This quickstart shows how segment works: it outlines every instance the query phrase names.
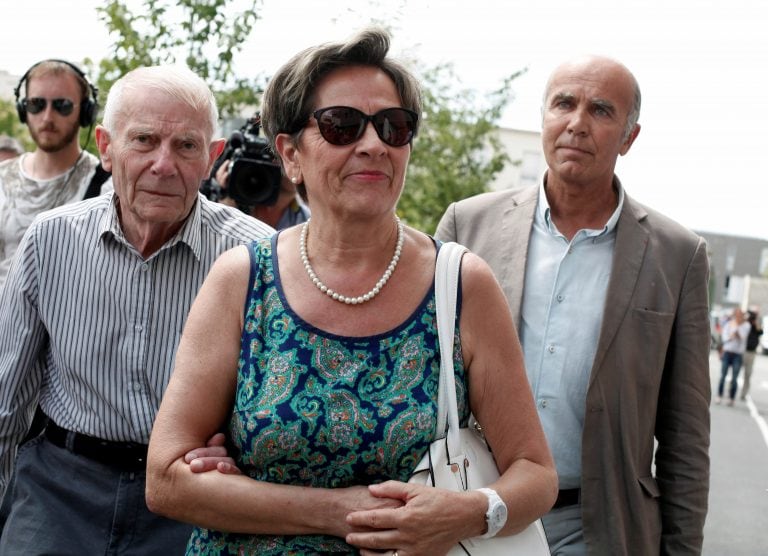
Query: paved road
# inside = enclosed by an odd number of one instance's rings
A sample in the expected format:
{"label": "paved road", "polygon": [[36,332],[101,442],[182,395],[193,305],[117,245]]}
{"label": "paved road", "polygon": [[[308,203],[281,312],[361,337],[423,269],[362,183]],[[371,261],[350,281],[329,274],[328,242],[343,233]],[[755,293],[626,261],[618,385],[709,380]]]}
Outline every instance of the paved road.
{"label": "paved road", "polygon": [[[713,397],[711,416],[711,474],[708,518],[705,526],[703,555],[708,556],[768,556],[768,424],[768,355],[757,354],[751,382],[750,395],[746,402],[737,401],[734,407],[715,404],[720,373],[720,362],[714,353],[710,361]],[[739,377],[739,393],[743,377]]]}

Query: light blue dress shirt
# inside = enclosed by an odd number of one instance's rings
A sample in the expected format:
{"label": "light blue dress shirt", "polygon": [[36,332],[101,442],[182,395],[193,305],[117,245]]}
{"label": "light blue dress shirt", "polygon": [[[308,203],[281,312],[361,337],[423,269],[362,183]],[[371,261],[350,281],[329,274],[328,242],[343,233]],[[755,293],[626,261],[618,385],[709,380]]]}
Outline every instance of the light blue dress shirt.
{"label": "light blue dress shirt", "polygon": [[602,230],[583,229],[577,232],[570,242],[557,229],[550,216],[550,210],[542,182],[529,245],[521,314],[520,336],[528,375],[540,419],[556,464],[561,489],[579,488],[581,476],[581,449],[587,387],[596,351],[611,270],[617,223],[624,200],[624,192],[616,179],[614,185],[618,192],[618,206]]}

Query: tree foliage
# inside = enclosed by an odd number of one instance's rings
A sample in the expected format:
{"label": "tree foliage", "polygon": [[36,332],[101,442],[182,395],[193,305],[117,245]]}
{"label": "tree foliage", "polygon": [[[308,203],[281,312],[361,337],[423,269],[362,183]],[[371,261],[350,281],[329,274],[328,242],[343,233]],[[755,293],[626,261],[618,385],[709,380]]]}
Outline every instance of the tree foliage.
{"label": "tree foliage", "polygon": [[486,191],[494,178],[510,161],[495,132],[499,118],[511,97],[511,83],[523,72],[518,72],[507,77],[499,88],[480,100],[477,91],[469,89],[457,90],[450,84],[459,82],[451,65],[442,65],[424,70],[421,77],[424,87],[424,113],[419,135],[415,138],[405,188],[398,207],[399,215],[411,225],[428,233],[433,233],[442,214],[450,203]]}
{"label": "tree foliage", "polygon": [[217,98],[222,115],[236,115],[258,104],[264,81],[264,77],[239,78],[234,75],[233,64],[235,55],[242,47],[258,18],[258,8],[262,0],[244,0],[239,3],[243,9],[235,11],[235,0],[142,0],[140,8],[132,11],[125,1],[109,0],[102,6],[97,8],[100,20],[104,22],[111,36],[115,37],[113,56],[99,62],[98,88],[105,93],[117,79],[130,70],[140,66],[174,63],[184,63],[209,83]]}
{"label": "tree foliage", "polygon": [[34,144],[29,135],[27,127],[19,121],[14,99],[10,100],[0,98],[0,134],[8,135],[19,140],[26,149],[30,150],[34,148]]}
{"label": "tree foliage", "polygon": [[[112,57],[99,62],[98,86],[103,96],[118,77],[137,66],[183,62],[207,81],[216,94],[222,116],[250,115],[258,102],[266,80],[262,75],[250,80],[234,76],[233,59],[253,29],[262,0],[141,0],[140,9],[128,9],[127,0],[109,0],[96,10],[114,40]],[[451,202],[486,191],[496,175],[509,161],[495,133],[498,121],[511,96],[511,83],[522,71],[509,76],[496,91],[484,96],[469,88],[456,90],[459,82],[451,65],[426,68],[414,61],[411,65],[424,83],[424,114],[419,136],[415,139],[405,189],[398,208],[399,215],[411,225],[430,233],[434,231],[441,215]],[[387,27],[395,34],[392,24],[397,21],[406,3],[402,0],[393,8],[392,4],[370,0],[362,10],[350,7],[347,14]],[[236,12],[233,6],[238,2],[246,7]],[[387,17],[376,17],[377,10]]]}

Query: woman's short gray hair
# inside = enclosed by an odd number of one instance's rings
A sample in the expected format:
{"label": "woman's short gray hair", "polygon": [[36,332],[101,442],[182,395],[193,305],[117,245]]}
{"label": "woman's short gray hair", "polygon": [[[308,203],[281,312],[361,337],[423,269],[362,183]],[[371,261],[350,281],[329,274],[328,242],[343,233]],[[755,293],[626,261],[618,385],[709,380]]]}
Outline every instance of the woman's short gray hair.
{"label": "woman's short gray hair", "polygon": [[343,67],[359,65],[379,68],[391,78],[395,85],[403,107],[422,115],[422,93],[418,80],[403,64],[387,56],[390,46],[390,34],[379,27],[370,27],[363,30],[344,42],[322,44],[299,52],[277,71],[270,81],[263,95],[261,120],[265,135],[275,153],[275,137],[280,133],[288,133],[297,137],[310,118],[316,87],[323,77],[335,70]]}
{"label": "woman's short gray hair", "polygon": [[218,123],[218,111],[215,97],[206,83],[196,74],[185,66],[169,65],[141,67],[131,70],[115,82],[110,89],[105,106],[102,121],[103,126],[112,135],[123,123],[122,118],[131,98],[131,92],[141,90],[157,90],[179,100],[207,117],[207,129],[208,139],[211,140]]}

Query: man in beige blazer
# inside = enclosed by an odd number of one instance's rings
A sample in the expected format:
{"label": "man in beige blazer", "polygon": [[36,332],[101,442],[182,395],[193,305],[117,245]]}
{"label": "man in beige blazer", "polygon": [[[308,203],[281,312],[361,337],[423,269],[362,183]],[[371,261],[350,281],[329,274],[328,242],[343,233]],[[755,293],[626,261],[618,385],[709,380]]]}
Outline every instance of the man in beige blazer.
{"label": "man in beige blazer", "polygon": [[614,172],[617,157],[627,153],[639,132],[640,93],[635,78],[621,63],[598,56],[569,61],[555,69],[548,83],[543,107],[542,142],[548,168],[540,187],[487,193],[450,205],[437,228],[437,238],[462,243],[487,260],[502,285],[519,329],[534,398],[557,465],[561,491],[554,509],[543,520],[553,554],[648,555],[701,553],[709,480],[709,413],[710,391],[706,245],[700,237],[627,196]]}

